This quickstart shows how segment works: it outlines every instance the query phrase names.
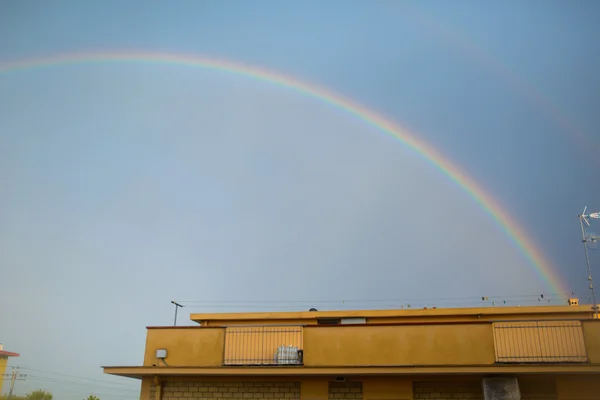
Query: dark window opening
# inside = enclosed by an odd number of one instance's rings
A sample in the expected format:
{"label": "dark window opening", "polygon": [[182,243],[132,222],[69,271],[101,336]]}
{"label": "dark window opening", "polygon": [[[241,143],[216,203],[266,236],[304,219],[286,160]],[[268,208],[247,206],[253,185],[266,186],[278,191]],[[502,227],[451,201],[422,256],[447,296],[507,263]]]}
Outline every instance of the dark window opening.
{"label": "dark window opening", "polygon": [[318,319],[318,324],[321,325],[336,325],[341,323],[341,320],[339,319],[330,318],[326,318],[324,319]]}

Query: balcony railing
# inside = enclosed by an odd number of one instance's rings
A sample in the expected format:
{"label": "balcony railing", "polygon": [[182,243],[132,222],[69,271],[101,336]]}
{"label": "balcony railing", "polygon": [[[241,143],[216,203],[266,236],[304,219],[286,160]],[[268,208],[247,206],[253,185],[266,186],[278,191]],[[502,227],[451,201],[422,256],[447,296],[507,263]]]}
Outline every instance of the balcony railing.
{"label": "balcony railing", "polygon": [[557,363],[562,362],[577,363],[588,362],[581,321],[524,321],[522,322],[494,322],[493,326],[496,362],[507,363]]}
{"label": "balcony railing", "polygon": [[250,327],[226,327],[225,334],[224,365],[303,365],[303,328],[299,326],[252,326]]}

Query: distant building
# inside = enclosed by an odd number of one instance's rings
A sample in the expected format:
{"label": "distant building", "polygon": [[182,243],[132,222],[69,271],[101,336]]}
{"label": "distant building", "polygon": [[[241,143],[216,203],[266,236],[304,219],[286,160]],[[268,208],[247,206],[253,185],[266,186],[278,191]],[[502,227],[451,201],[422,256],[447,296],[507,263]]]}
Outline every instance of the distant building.
{"label": "distant building", "polygon": [[567,400],[600,399],[600,320],[595,319],[590,305],[580,305],[576,299],[570,299],[569,305],[553,306],[383,310],[200,314],[192,314],[191,319],[200,325],[193,327],[148,327],[143,365],[103,367],[105,373],[142,380],[140,400],[237,399],[300,400],[446,400],[454,399],[493,400]]}
{"label": "distant building", "polygon": [[[9,357],[17,357],[20,355],[17,353],[5,351],[4,352],[3,346],[4,345],[0,344],[0,377],[6,379],[5,376],[7,368],[8,360]],[[2,392],[3,384],[4,380],[0,378],[0,395]]]}

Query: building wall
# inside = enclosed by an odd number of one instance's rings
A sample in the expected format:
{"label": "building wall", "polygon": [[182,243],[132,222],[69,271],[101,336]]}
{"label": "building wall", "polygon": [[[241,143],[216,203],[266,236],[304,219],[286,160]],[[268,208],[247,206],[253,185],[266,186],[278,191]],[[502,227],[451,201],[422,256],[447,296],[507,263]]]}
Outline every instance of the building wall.
{"label": "building wall", "polygon": [[344,383],[333,382],[329,383],[328,400],[362,400],[363,396],[362,389],[362,382],[350,382]]}
{"label": "building wall", "polygon": [[363,398],[366,400],[409,400],[413,398],[412,380],[408,378],[397,377],[393,378],[379,377],[370,377],[362,379],[363,387]]}
{"label": "building wall", "polygon": [[456,324],[454,325],[363,326],[308,327],[304,328],[304,365],[313,367],[354,366],[426,365],[489,365],[495,362],[494,344],[491,324]]}
{"label": "building wall", "polygon": [[[163,383],[162,388],[162,400],[219,399],[262,399],[285,400],[300,400],[300,382],[270,382],[260,381],[256,382],[248,381],[244,382],[236,381],[168,381]],[[151,384],[149,392],[149,400],[156,400],[157,392],[157,385]]]}
{"label": "building wall", "polygon": [[329,382],[325,380],[321,379],[308,379],[301,381],[301,400],[321,400],[329,398]]}
{"label": "building wall", "polygon": [[275,312],[241,313],[191,314],[190,319],[205,326],[259,325],[273,325],[288,324],[311,325],[318,324],[317,320],[321,318],[366,318],[367,324],[398,323],[414,323],[484,321],[566,319],[575,319],[580,320],[593,318],[593,313],[589,305],[568,306],[564,305],[547,306],[501,307],[417,309],[322,311],[318,312]]}
{"label": "building wall", "polygon": [[414,400],[448,400],[457,399],[484,400],[483,387],[480,379],[460,379],[451,381],[439,380],[416,381],[413,385],[413,390]]}
{"label": "building wall", "polygon": [[[564,361],[600,364],[600,321],[560,321],[547,323],[555,327],[541,327],[545,322],[459,323],[446,324],[352,325],[292,327],[214,328],[204,327],[148,328],[144,366],[173,367],[191,366],[198,367],[220,367],[224,364],[244,365],[274,363],[274,355],[281,344],[294,345],[304,350],[304,365],[308,367],[391,366],[423,365],[427,366],[474,365],[490,365],[496,362],[517,362],[522,361],[539,362]],[[166,364],[156,358],[156,349],[167,348]],[[521,324],[533,324],[530,330],[514,327]],[[244,333],[244,330],[263,330],[263,333]],[[560,327],[561,324],[572,324],[571,328]],[[230,334],[233,329],[238,334]],[[269,332],[276,329],[282,332]]]}
{"label": "building wall", "polygon": [[583,331],[585,339],[586,347],[588,358],[591,363],[600,363],[600,320],[594,320],[592,321],[585,321],[582,323],[583,327]]}
{"label": "building wall", "polygon": [[521,394],[521,400],[558,400],[557,389],[557,381],[556,377],[538,376],[527,376],[525,377],[519,377],[518,381]]}
{"label": "building wall", "polygon": [[244,326],[253,325],[251,326],[277,325],[281,326],[284,325],[317,325],[318,321],[316,320],[292,319],[260,319],[248,321],[249,320],[237,320],[235,319],[229,320],[201,320],[197,321],[201,326],[210,327]]}
{"label": "building wall", "polygon": [[[161,400],[234,399],[306,400],[484,400],[483,388],[481,376],[439,376],[426,378],[378,377],[353,378],[351,382],[333,382],[332,379],[299,377],[276,380],[268,377],[207,379],[181,379],[173,378],[161,384],[161,389],[149,378],[145,378],[142,383],[141,400],[158,400],[158,393],[162,391]],[[596,376],[576,375],[564,375],[562,376],[517,376],[522,400],[600,400],[600,380]]]}
{"label": "building wall", "polygon": [[559,400],[600,400],[600,379],[597,374],[589,376],[584,375],[578,376],[567,376],[559,377],[556,382],[557,393]]}
{"label": "building wall", "polygon": [[166,329],[158,328],[152,328],[148,329],[147,334],[146,346],[144,360],[144,366],[153,366],[151,365],[163,366],[162,361],[156,358],[156,349],[166,348],[168,352],[166,360],[169,366],[196,366],[211,367],[221,366],[223,361],[223,351],[225,340],[224,330],[219,328],[197,328],[170,328]]}
{"label": "building wall", "polygon": [[[7,367],[8,357],[0,357],[0,377],[4,376],[4,375],[6,372]],[[0,379],[0,394],[2,394],[3,386],[3,379]],[[9,382],[11,381],[6,381]]]}

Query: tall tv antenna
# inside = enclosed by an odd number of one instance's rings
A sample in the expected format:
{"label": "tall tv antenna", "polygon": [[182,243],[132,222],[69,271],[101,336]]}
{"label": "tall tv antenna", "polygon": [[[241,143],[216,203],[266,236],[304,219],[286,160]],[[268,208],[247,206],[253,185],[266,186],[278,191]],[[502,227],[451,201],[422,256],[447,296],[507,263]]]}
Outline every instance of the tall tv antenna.
{"label": "tall tv antenna", "polygon": [[171,303],[175,305],[175,311],[174,322],[174,326],[176,326],[177,320],[177,312],[179,308],[183,308],[184,306],[174,301],[171,301]]}
{"label": "tall tv antenna", "polygon": [[579,218],[585,255],[588,272],[589,289],[591,290],[593,304],[592,308],[594,312],[595,318],[598,319],[598,306],[596,301],[595,290],[593,285],[593,281],[590,261],[589,257],[588,248],[589,247],[597,246],[598,239],[600,239],[600,237],[592,234],[587,233],[584,224],[591,227],[589,220],[590,218],[595,219],[600,219],[600,212],[586,214],[587,206],[585,206],[583,212],[577,217]]}

